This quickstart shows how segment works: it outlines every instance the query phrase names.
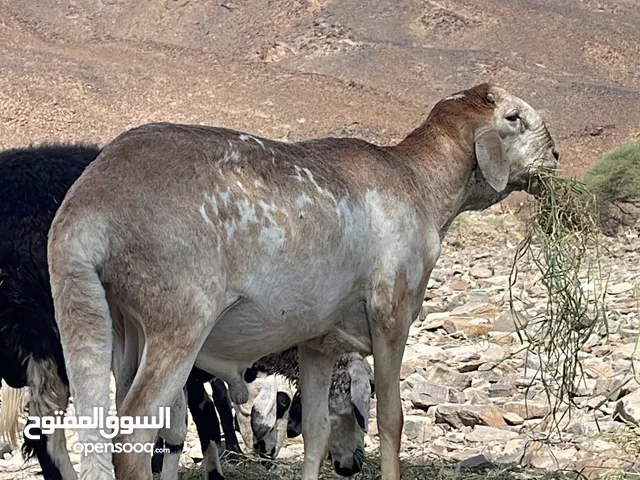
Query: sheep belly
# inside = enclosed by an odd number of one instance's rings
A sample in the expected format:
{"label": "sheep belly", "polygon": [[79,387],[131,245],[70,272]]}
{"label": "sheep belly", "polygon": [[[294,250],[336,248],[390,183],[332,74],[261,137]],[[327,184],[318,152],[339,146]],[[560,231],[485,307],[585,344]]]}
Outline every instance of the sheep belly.
{"label": "sheep belly", "polygon": [[282,351],[294,345],[312,340],[311,345],[331,355],[356,351],[368,354],[372,350],[368,324],[363,302],[360,294],[353,294],[340,304],[332,314],[320,318],[311,311],[299,313],[293,309],[289,310],[279,309],[278,315],[254,301],[243,299],[222,315],[207,338],[195,362],[196,366],[222,379],[231,385],[241,381],[243,372],[257,360],[269,354]]}

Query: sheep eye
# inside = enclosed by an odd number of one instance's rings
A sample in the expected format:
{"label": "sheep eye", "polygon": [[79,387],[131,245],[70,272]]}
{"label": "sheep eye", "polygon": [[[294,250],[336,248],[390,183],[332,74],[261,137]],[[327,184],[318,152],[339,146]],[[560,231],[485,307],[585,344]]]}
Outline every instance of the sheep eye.
{"label": "sheep eye", "polygon": [[510,114],[505,117],[507,121],[513,122],[517,121],[519,118],[519,116],[517,112],[515,112]]}

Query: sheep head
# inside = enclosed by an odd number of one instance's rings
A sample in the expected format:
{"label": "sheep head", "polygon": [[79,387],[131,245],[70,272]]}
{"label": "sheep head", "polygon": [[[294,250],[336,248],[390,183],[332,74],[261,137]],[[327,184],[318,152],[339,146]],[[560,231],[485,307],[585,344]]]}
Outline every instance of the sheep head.
{"label": "sheep head", "polygon": [[488,122],[477,127],[474,133],[474,141],[475,153],[479,169],[487,182],[496,192],[501,192],[508,188],[512,190],[521,189],[536,189],[537,172],[542,168],[555,170],[558,166],[559,154],[542,118],[528,103],[500,88],[493,86],[484,95],[486,104],[493,106]]}

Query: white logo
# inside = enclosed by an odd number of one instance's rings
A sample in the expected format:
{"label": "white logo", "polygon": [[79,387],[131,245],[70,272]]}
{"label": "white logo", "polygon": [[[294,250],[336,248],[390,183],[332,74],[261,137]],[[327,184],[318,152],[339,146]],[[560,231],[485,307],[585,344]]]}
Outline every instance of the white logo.
{"label": "white logo", "polygon": [[160,420],[156,421],[156,416],[152,416],[150,421],[148,416],[138,417],[124,416],[118,417],[116,411],[109,410],[105,417],[103,407],[93,407],[93,416],[78,416],[66,414],[62,411],[54,411],[54,416],[27,416],[29,421],[25,427],[24,434],[26,438],[35,440],[40,439],[40,434],[33,434],[29,431],[34,428],[40,428],[42,434],[51,434],[57,429],[98,429],[104,438],[114,438],[119,432],[125,434],[132,433],[134,429],[149,429],[170,428],[170,407],[161,407],[158,416]]}

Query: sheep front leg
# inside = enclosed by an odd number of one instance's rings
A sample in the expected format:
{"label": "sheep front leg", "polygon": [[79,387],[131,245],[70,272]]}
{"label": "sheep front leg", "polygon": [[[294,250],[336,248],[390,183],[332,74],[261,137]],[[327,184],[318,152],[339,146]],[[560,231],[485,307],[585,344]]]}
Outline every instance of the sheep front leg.
{"label": "sheep front leg", "polygon": [[414,302],[402,290],[394,292],[392,296],[383,289],[374,293],[371,308],[370,320],[374,361],[374,379],[377,401],[377,421],[379,433],[381,462],[381,480],[400,480],[399,454],[403,424],[403,414],[400,391],[400,373],[404,349],[408,338],[409,328],[415,316]]}
{"label": "sheep front leg", "polygon": [[299,345],[299,365],[302,411],[302,432],[304,444],[304,458],[302,480],[314,480],[318,478],[321,465],[326,457],[331,432],[328,405],[328,401],[333,369],[334,358],[316,351],[304,345]]}

